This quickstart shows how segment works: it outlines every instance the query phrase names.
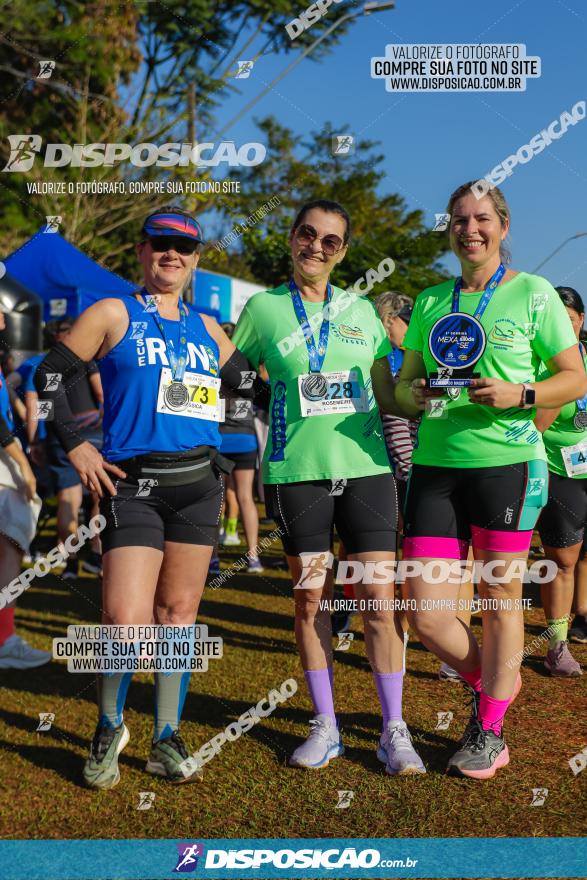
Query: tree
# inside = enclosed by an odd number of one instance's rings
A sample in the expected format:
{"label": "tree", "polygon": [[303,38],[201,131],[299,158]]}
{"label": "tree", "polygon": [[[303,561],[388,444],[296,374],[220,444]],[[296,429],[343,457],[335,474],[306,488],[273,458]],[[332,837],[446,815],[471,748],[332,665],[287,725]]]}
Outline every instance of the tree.
{"label": "tree", "polygon": [[[237,59],[253,60],[272,52],[287,53],[312,40],[332,22],[327,16],[314,24],[311,30],[292,42],[285,27],[292,17],[290,0],[174,0],[113,4],[105,0],[14,0],[11,6],[10,35],[0,33],[0,168],[9,157],[7,134],[39,133],[45,143],[155,143],[195,141],[199,130],[213,130],[213,111],[226,91],[237,89],[235,77]],[[132,250],[142,217],[157,206],[174,201],[200,213],[217,203],[217,197],[202,195],[174,198],[146,193],[137,195],[30,193],[28,183],[169,181],[195,176],[193,167],[167,170],[155,167],[138,168],[126,163],[90,168],[48,168],[36,163],[30,172],[3,175],[0,197],[0,222],[6,231],[2,247],[4,255],[19,246],[44,223],[46,215],[60,215],[64,219],[61,228],[69,240],[112,269],[128,275],[136,270]],[[49,78],[38,78],[40,61],[53,60],[57,66]],[[345,24],[314,57],[319,58],[345,33]],[[197,169],[198,179],[207,180],[208,172]]]}
{"label": "tree", "polygon": [[[351,216],[352,226],[351,244],[346,257],[333,274],[334,283],[345,288],[351,286],[386,257],[391,257],[396,265],[393,275],[373,286],[372,295],[391,289],[414,296],[424,288],[440,281],[446,276],[437,261],[448,248],[446,237],[425,227],[422,210],[408,210],[405,200],[398,194],[379,194],[386,176],[381,169],[382,155],[376,152],[378,143],[364,140],[354,144],[355,152],[345,155],[332,154],[334,133],[352,130],[347,124],[334,128],[329,123],[323,132],[312,134],[312,140],[304,142],[270,116],[257,124],[267,139],[267,158],[260,166],[233,173],[232,177],[241,181],[241,192],[223,204],[223,222],[217,227],[216,248],[212,246],[207,253],[206,266],[229,273],[237,262],[246,277],[271,287],[287,278],[290,272],[288,236],[292,221],[304,201],[316,198],[332,199],[343,204]],[[227,235],[238,223],[243,231],[233,243],[223,247]],[[277,205],[262,217],[262,206],[270,203]]]}

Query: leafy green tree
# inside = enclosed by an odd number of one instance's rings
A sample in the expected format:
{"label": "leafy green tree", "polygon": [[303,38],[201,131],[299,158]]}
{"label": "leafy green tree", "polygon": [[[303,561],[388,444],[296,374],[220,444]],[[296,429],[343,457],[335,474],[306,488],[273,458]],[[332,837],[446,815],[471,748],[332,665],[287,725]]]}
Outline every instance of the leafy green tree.
{"label": "leafy green tree", "polygon": [[[333,281],[344,288],[351,286],[386,257],[392,257],[396,266],[393,275],[374,285],[371,296],[392,288],[413,297],[428,285],[436,284],[446,276],[437,261],[448,248],[446,236],[425,227],[422,210],[409,210],[404,199],[399,194],[382,194],[386,174],[380,168],[383,158],[375,141],[359,141],[351,155],[332,154],[333,134],[352,130],[350,126],[342,125],[335,129],[330,125],[306,142],[270,117],[258,123],[267,141],[267,158],[261,165],[234,173],[232,177],[241,181],[241,192],[224,202],[222,222],[218,224],[216,244],[207,251],[206,265],[223,272],[233,272],[235,264],[248,270],[244,276],[270,286],[280,283],[290,272],[288,236],[294,216],[305,201],[317,198],[332,199],[342,204],[350,214],[352,225],[351,243],[345,260],[336,268]],[[223,240],[238,223],[244,232],[225,249]],[[280,201],[265,217],[258,216],[261,208],[272,201]]]}

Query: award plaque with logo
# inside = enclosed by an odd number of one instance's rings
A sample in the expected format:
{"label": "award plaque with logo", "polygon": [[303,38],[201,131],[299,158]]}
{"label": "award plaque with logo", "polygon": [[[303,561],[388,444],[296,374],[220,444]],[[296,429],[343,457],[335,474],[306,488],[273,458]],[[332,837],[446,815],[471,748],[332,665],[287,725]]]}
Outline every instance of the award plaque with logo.
{"label": "award plaque with logo", "polygon": [[482,356],[486,346],[486,334],[480,322],[473,316],[459,312],[444,316],[434,323],[429,335],[429,345],[430,351],[439,367],[438,371],[431,372],[426,381],[427,388],[462,388],[470,385],[472,379],[481,375],[473,371],[474,366]]}
{"label": "award plaque with logo", "polygon": [[496,289],[505,273],[505,266],[500,264],[486,286],[480,301],[473,315],[459,311],[460,294],[463,282],[462,277],[457,278],[453,290],[451,312],[438,319],[431,328],[428,341],[430,351],[440,370],[431,373],[426,380],[426,387],[433,389],[446,389],[451,397],[458,397],[458,389],[470,386],[473,379],[478,378],[481,374],[473,372],[474,365],[481,359],[486,347],[486,335],[480,320]]}

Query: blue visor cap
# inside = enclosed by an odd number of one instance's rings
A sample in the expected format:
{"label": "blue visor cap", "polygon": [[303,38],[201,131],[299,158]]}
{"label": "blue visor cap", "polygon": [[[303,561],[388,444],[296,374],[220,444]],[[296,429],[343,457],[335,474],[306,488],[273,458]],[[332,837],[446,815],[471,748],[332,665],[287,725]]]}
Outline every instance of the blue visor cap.
{"label": "blue visor cap", "polygon": [[188,238],[199,243],[203,243],[204,241],[202,229],[199,223],[193,218],[180,214],[163,212],[149,216],[143,226],[143,231],[146,235],[154,237],[161,236],[176,236]]}

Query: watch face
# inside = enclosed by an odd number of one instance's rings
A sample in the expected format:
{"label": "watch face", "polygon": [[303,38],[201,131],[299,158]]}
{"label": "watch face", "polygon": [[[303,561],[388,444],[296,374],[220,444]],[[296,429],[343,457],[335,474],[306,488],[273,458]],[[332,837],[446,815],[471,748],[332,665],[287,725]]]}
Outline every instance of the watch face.
{"label": "watch face", "polygon": [[526,389],[525,394],[525,403],[531,406],[535,404],[535,389]]}

